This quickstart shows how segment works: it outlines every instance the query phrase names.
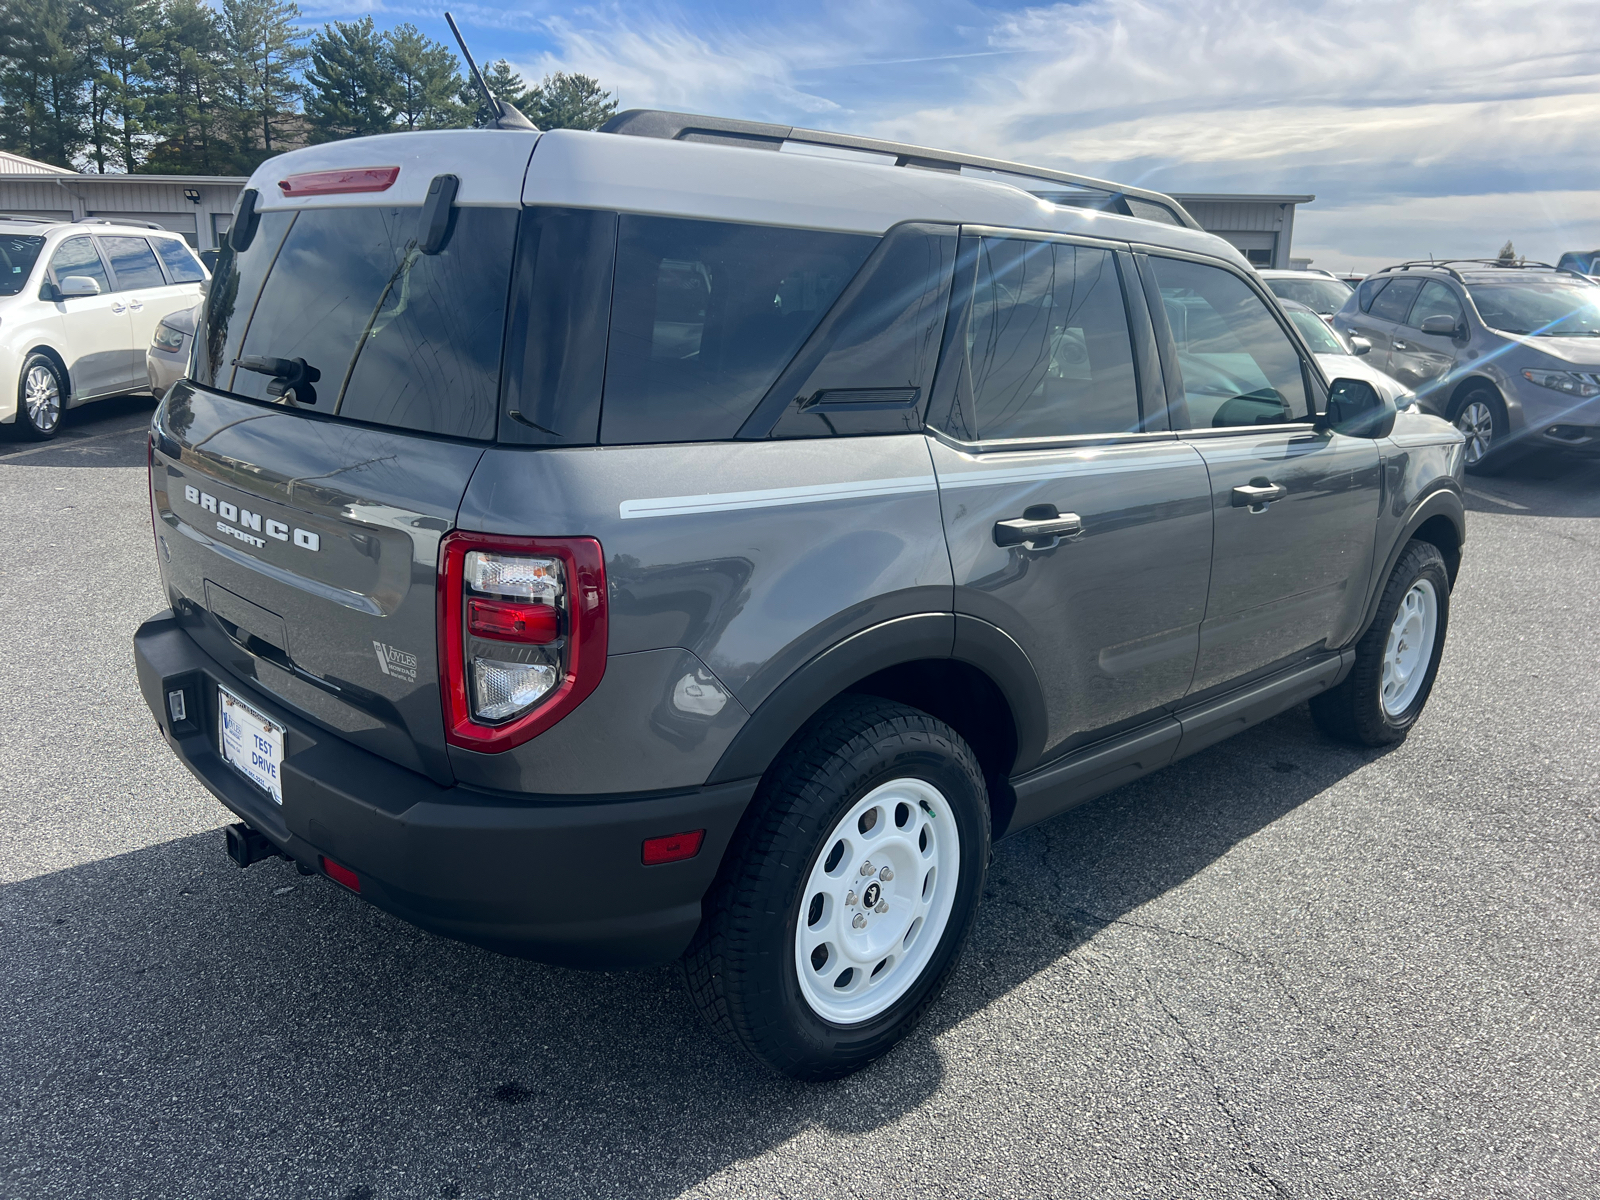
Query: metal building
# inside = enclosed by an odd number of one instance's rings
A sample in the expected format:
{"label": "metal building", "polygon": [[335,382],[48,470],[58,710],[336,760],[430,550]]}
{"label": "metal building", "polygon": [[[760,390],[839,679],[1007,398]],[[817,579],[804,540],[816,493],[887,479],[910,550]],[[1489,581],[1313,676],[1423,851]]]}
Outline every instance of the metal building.
{"label": "metal building", "polygon": [[0,213],[68,220],[99,216],[148,221],[183,236],[197,250],[215,248],[228,228],[235,200],[246,181],[245,177],[105,174],[80,174],[0,150]]}
{"label": "metal building", "polygon": [[1296,206],[1313,202],[1315,195],[1197,194],[1171,193],[1205,230],[1220,236],[1234,245],[1258,268],[1289,269],[1291,265],[1291,246]]}

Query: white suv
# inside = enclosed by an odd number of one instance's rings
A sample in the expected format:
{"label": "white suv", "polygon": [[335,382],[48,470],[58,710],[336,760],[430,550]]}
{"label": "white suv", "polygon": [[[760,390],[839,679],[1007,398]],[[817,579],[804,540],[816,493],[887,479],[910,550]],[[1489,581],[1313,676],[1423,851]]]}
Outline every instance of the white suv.
{"label": "white suv", "polygon": [[[0,424],[13,425],[22,436],[43,439],[56,435],[64,409],[98,398],[149,389],[145,351],[162,317],[197,304],[207,273],[182,239],[152,226],[96,219],[75,223],[0,217]],[[15,393],[3,383],[15,379]]]}

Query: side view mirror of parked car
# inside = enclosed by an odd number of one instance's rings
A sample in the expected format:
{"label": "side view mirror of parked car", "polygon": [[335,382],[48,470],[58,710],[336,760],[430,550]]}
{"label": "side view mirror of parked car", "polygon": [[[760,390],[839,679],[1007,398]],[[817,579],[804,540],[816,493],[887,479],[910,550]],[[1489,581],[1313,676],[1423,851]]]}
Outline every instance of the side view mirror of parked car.
{"label": "side view mirror of parked car", "polygon": [[1420,327],[1422,333],[1430,335],[1454,337],[1458,332],[1459,324],[1456,318],[1447,314],[1435,314],[1425,318]]}
{"label": "side view mirror of parked car", "polygon": [[1394,427],[1397,411],[1394,403],[1380,395],[1371,383],[1360,379],[1341,378],[1332,381],[1325,414],[1316,421],[1317,427],[1356,437],[1379,438],[1388,436]]}
{"label": "side view mirror of parked car", "polygon": [[1356,356],[1361,356],[1370,353],[1371,349],[1371,343],[1367,338],[1359,336],[1351,336],[1349,340],[1352,350],[1352,354]]}
{"label": "side view mirror of parked car", "polygon": [[99,295],[101,291],[98,281],[90,277],[73,275],[63,277],[57,290],[62,299],[66,299]]}

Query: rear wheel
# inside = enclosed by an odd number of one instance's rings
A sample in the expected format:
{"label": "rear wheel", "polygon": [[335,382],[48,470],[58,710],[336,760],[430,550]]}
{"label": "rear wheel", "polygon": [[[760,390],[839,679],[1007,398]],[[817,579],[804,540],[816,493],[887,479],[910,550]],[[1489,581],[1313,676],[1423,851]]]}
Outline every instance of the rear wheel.
{"label": "rear wheel", "polygon": [[19,383],[16,428],[24,436],[38,441],[54,437],[59,430],[65,399],[65,390],[59,369],[53,360],[46,355],[36,353],[28,357],[23,366]]}
{"label": "rear wheel", "polygon": [[916,1024],[945,983],[967,938],[988,863],[990,836],[987,796],[981,769],[968,745],[948,726],[917,709],[872,698],[848,697],[816,718],[774,766],[707,902],[705,919],[683,962],[690,993],[712,1025],[772,1069],[800,1078],[821,1079],[848,1074],[889,1050]]}
{"label": "rear wheel", "polygon": [[1450,590],[1449,572],[1437,547],[1414,539],[1403,551],[1389,578],[1372,624],[1356,645],[1356,662],[1347,678],[1336,688],[1311,700],[1312,715],[1321,729],[1339,739],[1369,746],[1391,744],[1404,738],[1420,716],[1430,694],[1444,646],[1448,622]]}

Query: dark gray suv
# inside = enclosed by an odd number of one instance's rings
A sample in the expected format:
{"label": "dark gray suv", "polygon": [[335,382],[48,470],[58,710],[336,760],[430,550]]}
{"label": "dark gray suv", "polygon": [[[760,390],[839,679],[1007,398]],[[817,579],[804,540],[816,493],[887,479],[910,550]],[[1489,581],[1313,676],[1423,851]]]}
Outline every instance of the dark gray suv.
{"label": "dark gray suv", "polygon": [[1395,409],[1362,380],[1330,380],[1241,256],[1159,193],[922,148],[772,126],[633,111],[602,132],[461,131],[368,138],[291,152],[259,168],[243,195],[199,325],[189,375],[163,398],[150,435],[150,499],[167,608],[140,627],[134,642],[142,691],[176,755],[237,816],[228,849],[242,865],[278,854],[427,929],[515,955],[600,969],[682,960],[690,991],[713,1025],[774,1069],[811,1079],[847,1073],[890,1048],[916,1022],[952,971],[982,893],[991,844],[1306,700],[1328,732],[1369,745],[1401,739],[1423,710],[1441,655],[1464,534],[1460,434],[1436,418]]}
{"label": "dark gray suv", "polygon": [[1332,320],[1339,332],[1367,338],[1372,347],[1369,361],[1415,392],[1422,407],[1453,422],[1466,438],[1465,470],[1475,473],[1496,471],[1528,450],[1542,447],[1586,454],[1600,453],[1600,286],[1579,274],[1539,264],[1522,264],[1493,260],[1467,260],[1450,263],[1409,263],[1385,269],[1365,279]]}

